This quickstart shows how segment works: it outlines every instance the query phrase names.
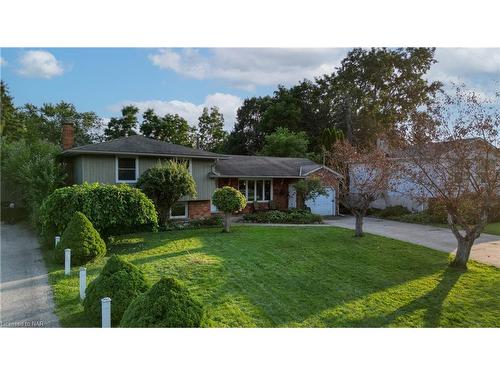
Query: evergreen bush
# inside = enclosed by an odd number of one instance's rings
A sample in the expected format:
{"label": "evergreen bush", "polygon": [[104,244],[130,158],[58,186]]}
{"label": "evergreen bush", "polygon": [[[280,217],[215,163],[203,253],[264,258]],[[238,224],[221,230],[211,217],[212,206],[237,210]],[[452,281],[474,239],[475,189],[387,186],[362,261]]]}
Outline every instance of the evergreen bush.
{"label": "evergreen bush", "polygon": [[122,318],[123,314],[131,302],[140,294],[146,292],[148,288],[148,284],[141,270],[136,266],[114,254],[107,262],[103,268],[99,276],[88,285],[86,293],[86,297],[83,302],[84,310],[89,320],[93,325],[98,326],[101,324],[101,299],[107,297],[111,297],[111,322],[112,326],[117,326]]}
{"label": "evergreen bush", "polygon": [[106,254],[106,247],[105,243],[95,228],[85,215],[80,212],[75,212],[71,220],[65,230],[58,245],[55,250],[55,256],[57,261],[64,264],[64,251],[67,247],[71,249],[71,265],[82,265],[90,261],[101,257]]}
{"label": "evergreen bush", "polygon": [[196,300],[192,298],[186,287],[173,278],[162,278],[147,292],[137,297],[128,307],[123,316],[121,323],[121,327],[154,327],[158,328],[163,327],[200,327],[202,323],[204,314],[202,305]]}

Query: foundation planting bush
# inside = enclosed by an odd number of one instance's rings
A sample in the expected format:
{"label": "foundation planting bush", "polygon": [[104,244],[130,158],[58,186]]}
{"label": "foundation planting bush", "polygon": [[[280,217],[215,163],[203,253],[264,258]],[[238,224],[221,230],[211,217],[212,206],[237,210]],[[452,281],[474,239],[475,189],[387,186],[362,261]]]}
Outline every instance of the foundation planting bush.
{"label": "foundation planting bush", "polygon": [[86,184],[64,187],[56,190],[44,200],[40,208],[38,223],[41,234],[45,242],[51,244],[55,235],[61,234],[65,229],[74,213],[78,211],[85,215],[104,239],[111,235],[156,229],[158,221],[156,211],[153,203],[142,191],[125,184],[113,185],[94,183],[96,184]]}

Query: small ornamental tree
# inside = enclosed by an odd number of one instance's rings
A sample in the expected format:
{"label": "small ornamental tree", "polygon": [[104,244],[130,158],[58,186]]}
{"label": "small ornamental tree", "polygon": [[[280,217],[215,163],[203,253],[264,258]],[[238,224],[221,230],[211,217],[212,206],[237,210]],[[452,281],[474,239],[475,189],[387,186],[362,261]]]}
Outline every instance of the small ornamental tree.
{"label": "small ornamental tree", "polygon": [[157,210],[160,224],[164,224],[170,216],[170,209],[182,196],[189,195],[196,198],[196,184],[185,163],[170,160],[168,161],[159,163],[142,174],[139,179],[137,185],[147,196],[153,200]]}
{"label": "small ornamental tree", "polygon": [[120,326],[122,327],[159,328],[173,328],[178,327],[193,328],[200,327],[202,323],[204,315],[203,307],[200,302],[191,297],[188,289],[173,278],[166,278],[164,277],[154,285],[145,293],[138,296],[128,307],[123,315]]}
{"label": "small ornamental tree", "polygon": [[87,217],[80,212],[75,212],[71,220],[63,233],[61,240],[57,246],[55,257],[58,262],[63,263],[64,261],[64,250],[67,248],[71,249],[71,261],[72,265],[81,265],[86,263],[89,261],[102,257],[106,254],[106,247],[105,243],[97,231]]}
{"label": "small ornamental tree", "polygon": [[237,212],[241,210],[246,206],[247,202],[245,196],[239,191],[229,186],[225,186],[221,188],[216,189],[212,197],[212,203],[216,206],[218,210],[222,211],[225,215],[224,226],[224,232],[229,232],[230,228],[231,218],[231,213]]}
{"label": "small ornamental tree", "polygon": [[120,322],[125,311],[129,305],[138,295],[147,291],[149,286],[141,270],[136,266],[114,254],[106,263],[98,277],[89,284],[86,291],[86,296],[83,303],[85,313],[93,325],[98,326],[101,321],[101,299],[105,297],[110,297],[112,301],[111,314],[111,320],[112,326],[117,326]]}
{"label": "small ornamental tree", "polygon": [[394,185],[397,177],[398,165],[392,160],[387,157],[385,152],[381,149],[363,149],[352,145],[346,141],[338,141],[326,156],[327,162],[329,166],[341,175],[339,199],[343,206],[351,212],[355,217],[355,236],[359,237],[363,236],[363,219],[366,215],[371,203],[382,197],[388,191],[394,190]]}
{"label": "small ornamental tree", "polygon": [[500,91],[494,98],[487,98],[463,86],[455,86],[455,95],[443,94],[439,97],[434,111],[427,111],[415,117],[410,125],[407,141],[402,153],[404,164],[403,175],[414,187],[411,192],[415,197],[423,200],[432,199],[432,207],[437,205],[445,209],[448,224],[457,241],[457,253],[451,265],[458,268],[466,268],[472,247],[496,209],[495,205],[500,195]]}
{"label": "small ornamental tree", "polygon": [[328,194],[326,188],[321,180],[321,179],[315,177],[309,178],[301,180],[292,185],[296,188],[297,194],[301,197],[305,207],[305,202],[308,200],[315,200],[318,196],[322,195],[326,196]]}

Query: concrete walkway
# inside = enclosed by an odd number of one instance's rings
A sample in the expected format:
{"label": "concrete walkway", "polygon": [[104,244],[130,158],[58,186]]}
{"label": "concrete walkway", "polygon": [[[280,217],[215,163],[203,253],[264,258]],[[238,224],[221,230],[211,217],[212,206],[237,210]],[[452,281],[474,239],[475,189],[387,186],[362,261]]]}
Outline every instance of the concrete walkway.
{"label": "concrete walkway", "polygon": [[[457,243],[453,233],[448,229],[425,225],[405,223],[389,220],[374,218],[365,218],[363,227],[365,232],[379,235],[421,245],[438,250],[451,253],[456,251]],[[479,262],[495,266],[500,268],[500,236],[485,234],[481,234],[473,246],[470,258]],[[350,216],[346,216],[324,221],[325,223],[334,226],[345,228],[354,229],[355,221],[354,217]]]}
{"label": "concrete walkway", "polygon": [[55,327],[59,325],[58,319],[54,312],[54,307],[51,290],[48,281],[47,273],[37,239],[28,229],[21,225],[8,225],[1,223],[0,290],[0,327]]}

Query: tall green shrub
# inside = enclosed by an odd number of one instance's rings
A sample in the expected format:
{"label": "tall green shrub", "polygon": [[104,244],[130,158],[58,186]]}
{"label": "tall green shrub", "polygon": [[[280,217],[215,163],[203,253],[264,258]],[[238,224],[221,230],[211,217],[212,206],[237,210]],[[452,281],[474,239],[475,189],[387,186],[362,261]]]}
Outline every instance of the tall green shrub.
{"label": "tall green shrub", "polygon": [[157,209],[160,222],[163,225],[170,216],[170,208],[183,196],[187,195],[196,196],[196,184],[187,167],[184,163],[179,163],[171,160],[165,162],[159,163],[144,172],[138,180],[137,185],[146,195],[152,199]]}
{"label": "tall green shrub", "polygon": [[123,316],[121,323],[121,327],[154,327],[158,328],[165,327],[200,327],[202,323],[204,315],[203,305],[192,297],[186,287],[173,278],[162,278],[147,292],[137,297],[128,307]]}
{"label": "tall green shrub", "polygon": [[101,322],[101,299],[107,297],[111,297],[111,322],[112,326],[117,326],[121,320],[124,312],[132,301],[139,295],[147,291],[149,286],[142,272],[139,268],[127,261],[117,255],[113,255],[107,262],[103,268],[99,276],[88,285],[86,292],[86,296],[83,302],[84,310],[90,322],[95,326],[99,326]]}
{"label": "tall green shrub", "polygon": [[63,184],[65,174],[62,164],[56,159],[61,150],[58,146],[44,141],[38,140],[31,142],[22,140],[9,143],[2,141],[1,146],[2,153],[1,168],[1,174],[10,187],[14,187],[22,202],[29,210],[33,220],[36,221],[39,207],[42,201],[57,188]]}
{"label": "tall green shrub", "polygon": [[70,222],[66,228],[56,249],[56,260],[63,264],[64,260],[64,251],[67,247],[71,249],[71,265],[81,265],[100,257],[104,256],[106,252],[106,245],[99,234],[85,215],[80,212],[75,212]]}
{"label": "tall green shrub", "polygon": [[53,236],[62,233],[72,216],[77,211],[82,212],[92,223],[99,232],[105,238],[110,235],[125,233],[142,230],[149,230],[157,228],[157,216],[155,208],[150,199],[140,190],[124,184],[117,185],[95,184],[84,183],[83,185],[75,185],[58,189],[45,199],[40,208],[39,225],[42,236],[49,241],[53,241]]}

